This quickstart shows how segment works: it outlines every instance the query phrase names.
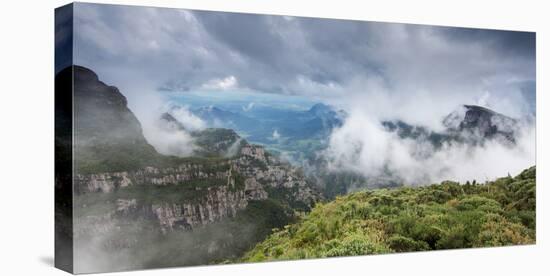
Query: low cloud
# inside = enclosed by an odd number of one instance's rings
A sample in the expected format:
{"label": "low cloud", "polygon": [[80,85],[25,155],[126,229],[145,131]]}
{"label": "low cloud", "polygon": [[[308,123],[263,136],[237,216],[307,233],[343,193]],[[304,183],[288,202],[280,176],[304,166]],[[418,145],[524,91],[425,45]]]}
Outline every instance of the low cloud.
{"label": "low cloud", "polygon": [[207,127],[207,123],[197,116],[191,112],[187,106],[173,106],[172,104],[172,108],[168,111],[186,130],[193,131],[201,130]]}
{"label": "low cloud", "polygon": [[452,180],[464,182],[469,180],[486,181],[509,174],[514,175],[535,164],[535,126],[528,124],[519,125],[516,130],[517,136],[516,145],[512,146],[496,139],[487,141],[482,145],[474,146],[463,143],[452,142],[446,143],[441,149],[436,149],[429,141],[400,137],[394,132],[388,132],[380,123],[380,119],[360,110],[352,110],[342,127],[334,130],[331,136],[328,149],[323,153],[329,161],[329,171],[349,171],[360,174],[371,179],[376,179],[382,176],[390,176],[394,179],[399,179],[406,185],[419,185],[435,183],[445,180]]}
{"label": "low cloud", "polygon": [[281,137],[280,133],[276,130],[274,130],[272,134],[272,137],[270,137],[274,140],[279,140]]}
{"label": "low cloud", "polygon": [[220,79],[211,79],[201,86],[202,89],[209,90],[225,90],[237,88],[238,83],[236,78],[233,76],[227,76],[227,77]]}

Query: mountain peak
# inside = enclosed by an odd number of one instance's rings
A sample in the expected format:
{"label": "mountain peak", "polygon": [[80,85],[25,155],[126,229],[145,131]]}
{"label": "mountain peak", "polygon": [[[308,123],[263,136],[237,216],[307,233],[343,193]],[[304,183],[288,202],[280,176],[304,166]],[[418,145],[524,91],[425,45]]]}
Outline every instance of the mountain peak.
{"label": "mountain peak", "polygon": [[[74,116],[75,149],[80,155],[88,157],[76,159],[77,168],[82,172],[86,170],[111,170],[115,169],[126,170],[138,168],[151,163],[158,155],[154,148],[148,143],[143,135],[141,124],[127,105],[126,97],[115,87],[107,85],[99,80],[98,75],[91,70],[85,67],[75,65],[65,68],[55,77],[65,81],[70,81],[72,76],[72,86],[64,89],[72,89],[74,94]],[[136,152],[141,153],[136,158]]]}
{"label": "mountain peak", "polygon": [[486,107],[475,105],[462,105],[463,109],[458,110],[450,114],[443,120],[443,124],[452,131],[475,135],[485,138],[492,138],[497,136],[501,136],[510,141],[514,141],[514,133],[517,127],[517,121],[514,119],[494,111]]}
{"label": "mountain peak", "polygon": [[75,81],[99,81],[98,75],[95,72],[88,68],[83,66],[75,65],[71,68],[73,68],[73,72],[75,79]]}

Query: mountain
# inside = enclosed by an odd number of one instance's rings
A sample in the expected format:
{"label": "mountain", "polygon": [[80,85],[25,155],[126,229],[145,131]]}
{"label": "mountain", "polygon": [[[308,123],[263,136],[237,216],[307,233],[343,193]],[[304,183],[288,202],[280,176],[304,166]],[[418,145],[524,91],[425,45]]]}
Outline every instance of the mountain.
{"label": "mountain", "polygon": [[272,136],[273,131],[277,130],[283,135],[294,139],[315,138],[328,135],[333,128],[342,125],[342,116],[329,106],[320,103],[314,105],[310,109],[305,111],[285,110],[267,107],[256,107],[254,111],[245,115],[235,112],[224,110],[215,106],[200,107],[192,110],[193,114],[204,120],[211,126],[231,128],[244,132],[261,142],[269,142],[268,138]]}
{"label": "mountain", "polygon": [[442,121],[443,125],[446,129],[441,132],[435,132],[425,127],[412,125],[400,120],[392,121],[383,121],[382,124],[387,130],[398,134],[400,138],[421,139],[425,139],[431,142],[436,148],[441,147],[443,143],[450,142],[468,143],[473,145],[482,144],[489,140],[498,140],[504,143],[511,145],[515,143],[517,134],[519,130],[519,124],[517,120],[506,116],[484,107],[473,105],[464,105],[459,109],[451,113],[444,117]]}
{"label": "mountain", "polygon": [[180,131],[187,132],[193,139],[193,144],[198,148],[193,152],[193,156],[204,157],[232,157],[236,155],[240,149],[241,146],[248,144],[246,140],[242,138],[232,129],[220,128],[208,128],[200,130],[188,131],[185,129],[184,125],[168,112],[166,112],[160,115],[160,121],[165,129],[169,131]]}
{"label": "mountain", "polygon": [[515,142],[515,134],[518,128],[518,123],[516,120],[484,107],[473,105],[464,105],[464,110],[458,112],[453,112],[443,119],[443,123],[448,129],[452,133],[458,134],[462,136],[472,136],[478,138],[491,139],[495,138],[502,139],[512,142]]}
{"label": "mountain", "polygon": [[258,126],[259,122],[253,119],[243,115],[229,111],[223,110],[217,107],[213,106],[208,106],[206,107],[202,107],[192,110],[192,113],[208,123],[209,126],[218,127],[232,128],[243,129],[247,129],[253,126]]}
{"label": "mountain", "polygon": [[453,140],[453,137],[445,132],[441,133],[429,130],[428,128],[421,126],[417,126],[406,123],[400,120],[395,121],[383,121],[382,124],[388,131],[392,132],[396,132],[398,136],[402,139],[407,138],[417,140],[426,140],[433,144],[437,148],[441,147],[444,142],[449,142]]}
{"label": "mountain", "polygon": [[318,103],[314,105],[306,112],[313,116],[323,118],[335,119],[335,118],[339,117],[336,111],[330,106],[322,103]]}
{"label": "mountain", "polygon": [[232,129],[246,138],[249,142],[263,144],[276,154],[284,154],[286,158],[298,164],[324,148],[333,129],[342,125],[346,114],[342,111],[336,111],[333,107],[319,103],[306,110],[298,110],[258,105],[253,109],[245,112],[229,111],[217,106],[208,106],[192,109],[193,114],[205,121],[209,127],[224,128]]}
{"label": "mountain", "polygon": [[313,138],[320,139],[326,139],[330,134],[334,128],[340,127],[343,123],[343,112],[337,112],[331,107],[321,103],[317,103],[308,110],[304,112],[296,112],[294,116],[288,118],[288,125],[281,127],[281,133],[294,139],[309,139]]}
{"label": "mountain", "polygon": [[248,145],[248,142],[240,137],[234,130],[222,128],[208,128],[203,130],[191,132],[191,135],[194,139],[194,144],[200,148],[194,151],[194,155],[208,157],[208,156],[215,157],[233,157],[239,152],[242,146]]}
{"label": "mountain", "polygon": [[369,190],[354,192],[323,204],[319,204],[306,216],[296,223],[280,228],[246,254],[242,261],[250,262],[361,255],[462,248],[489,247],[511,245],[534,244],[536,240],[536,196],[536,170],[533,166],[515,177],[504,177],[484,184],[470,183],[445,182],[425,187]]}
{"label": "mountain", "polygon": [[[83,67],[75,66],[61,71],[57,77],[68,81],[74,76],[74,102],[75,150],[74,201],[72,205],[74,212],[75,271],[81,273],[102,271],[202,264],[239,257],[255,243],[270,233],[272,228],[281,227],[296,219],[296,212],[308,211],[321,198],[314,185],[305,178],[301,170],[281,161],[259,145],[249,144],[230,129],[207,129],[190,133],[202,150],[192,157],[184,158],[159,154],[145,139],[139,122],[127,105],[126,99],[117,88],[104,84],[92,70]],[[174,130],[185,131],[184,126],[169,114],[160,114],[160,118]],[[223,154],[230,149],[234,152],[230,155]]]}
{"label": "mountain", "polygon": [[110,170],[124,170],[135,169],[157,163],[161,157],[147,141],[143,135],[141,124],[127,106],[127,100],[116,87],[109,86],[99,80],[97,75],[92,71],[82,66],[73,66],[63,70],[55,77],[61,79],[69,79],[74,75],[74,126],[75,156],[80,157],[75,160],[77,170],[81,171]]}

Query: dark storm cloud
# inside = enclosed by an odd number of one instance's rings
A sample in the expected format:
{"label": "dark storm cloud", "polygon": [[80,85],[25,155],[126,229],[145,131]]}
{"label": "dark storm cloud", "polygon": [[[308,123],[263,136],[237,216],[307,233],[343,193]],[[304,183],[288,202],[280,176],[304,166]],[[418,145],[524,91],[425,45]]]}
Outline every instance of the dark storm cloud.
{"label": "dark storm cloud", "polygon": [[462,42],[485,42],[487,46],[499,51],[503,54],[528,58],[534,58],[536,47],[535,33],[531,32],[507,31],[500,31],[479,29],[461,28],[446,28],[442,27],[441,29],[443,34],[450,39]]}
{"label": "dark storm cloud", "polygon": [[271,65],[278,63],[278,58],[287,51],[286,44],[283,37],[277,33],[269,21],[275,18],[269,17],[264,17],[248,14],[224,13],[200,12],[193,12],[196,17],[204,26],[207,32],[215,39],[221,41],[232,49],[238,52],[242,55],[266,64]]}
{"label": "dark storm cloud", "polygon": [[[354,21],[182,10],[172,9],[85,4],[76,4],[75,20],[76,62],[102,72],[115,84],[124,83],[131,79],[148,87],[182,91],[213,87],[225,80],[234,80],[234,87],[264,92],[307,95],[322,98],[341,98],[378,89],[394,98],[413,99],[416,93],[423,93],[437,101],[442,101],[440,113],[447,112],[450,106],[473,101],[486,93],[498,108],[511,108],[511,102],[524,101],[517,106],[533,106],[528,87],[535,87],[535,35],[531,33]],[[525,108],[516,108],[509,112],[514,115],[525,113]]]}

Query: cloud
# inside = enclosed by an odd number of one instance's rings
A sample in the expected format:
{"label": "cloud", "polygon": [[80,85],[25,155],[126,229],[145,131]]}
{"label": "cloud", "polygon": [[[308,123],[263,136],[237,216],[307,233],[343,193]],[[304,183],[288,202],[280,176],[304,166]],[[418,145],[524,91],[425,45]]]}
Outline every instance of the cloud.
{"label": "cloud", "polygon": [[[377,78],[380,87],[395,98],[414,98],[421,93],[428,103],[438,102],[437,114],[442,116],[449,108],[465,103],[471,103],[488,90],[491,96],[488,101],[493,107],[506,114],[521,116],[533,108],[534,85],[526,85],[535,82],[534,33],[487,30],[325,19],[276,16],[198,11],[144,7],[134,7],[77,3],[75,13],[76,63],[106,72],[114,79],[131,78],[136,81],[149,83],[153,90],[162,86],[165,90],[226,89],[235,85],[254,91],[303,95],[330,101],[352,94],[366,94],[365,83]],[[404,100],[396,102],[405,115],[416,121],[429,120],[425,114],[409,111],[426,103]],[[502,98],[511,99],[512,105]],[[120,71],[128,71],[124,77]]]}
{"label": "cloud", "polygon": [[274,140],[279,140],[281,137],[280,133],[276,130],[274,130],[272,134],[272,137],[270,137]]}
{"label": "cloud", "polygon": [[[162,99],[169,91],[220,90],[238,88],[253,92],[299,95],[349,111],[351,115],[342,128],[337,130],[331,138],[331,150],[335,161],[355,161],[365,168],[375,167],[389,160],[394,166],[415,175],[414,153],[423,149],[413,149],[404,141],[397,141],[380,130],[377,121],[398,119],[437,130],[442,130],[441,119],[461,105],[479,102],[496,111],[517,118],[533,117],[535,113],[535,33],[357,21],[198,11],[145,7],[137,7],[75,3],[75,63],[92,68],[104,77],[106,82],[118,86],[128,99],[131,108],[142,122],[147,122],[151,106],[149,98]],[[452,152],[464,157],[466,152],[481,161],[484,155],[454,148]],[[494,156],[507,151],[495,148],[485,152]],[[495,163],[494,167],[505,168],[507,164]],[[530,142],[534,146],[534,136]]]}
{"label": "cloud", "polygon": [[206,122],[191,112],[187,106],[172,106],[169,111],[170,114],[180,123],[181,123],[186,130],[193,131],[202,130],[206,128],[207,126]]}
{"label": "cloud", "polygon": [[255,105],[255,103],[254,102],[250,102],[247,106],[243,106],[242,109],[243,111],[248,112],[248,111],[252,110],[252,109]]}
{"label": "cloud", "polygon": [[233,76],[229,76],[222,79],[212,79],[208,81],[201,86],[202,89],[211,90],[224,90],[233,89],[237,87],[237,79]]}
{"label": "cloud", "polygon": [[[496,140],[488,141],[483,146],[474,146],[453,142],[445,144],[441,149],[435,149],[429,141],[406,138],[400,138],[396,133],[385,130],[380,123],[380,119],[358,109],[354,109],[350,113],[343,126],[335,130],[331,136],[328,149],[323,153],[329,161],[329,171],[349,171],[357,173],[371,179],[376,179],[390,175],[394,179],[400,179],[404,184],[411,185],[429,184],[447,180],[460,181],[464,182],[470,180],[485,181],[509,174],[514,175],[535,164],[535,126],[528,124],[518,126],[515,130],[518,134],[517,145],[513,146]],[[458,110],[456,114],[461,120],[464,113]],[[376,182],[370,184],[376,187]]]}

